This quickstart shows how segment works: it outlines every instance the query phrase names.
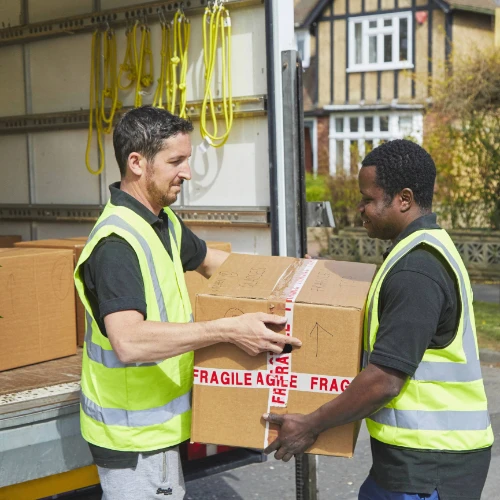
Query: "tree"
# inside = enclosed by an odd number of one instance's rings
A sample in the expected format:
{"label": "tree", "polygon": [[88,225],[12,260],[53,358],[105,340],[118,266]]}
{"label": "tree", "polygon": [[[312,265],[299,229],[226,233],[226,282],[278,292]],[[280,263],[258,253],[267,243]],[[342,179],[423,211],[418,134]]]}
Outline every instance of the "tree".
{"label": "tree", "polygon": [[467,55],[454,55],[452,61],[453,72],[441,80],[432,81],[433,96],[432,103],[426,118],[427,131],[424,140],[424,145],[434,158],[438,172],[436,196],[442,215],[449,218],[454,227],[488,226],[496,229],[500,229],[500,51],[494,48],[489,49],[474,49]]}

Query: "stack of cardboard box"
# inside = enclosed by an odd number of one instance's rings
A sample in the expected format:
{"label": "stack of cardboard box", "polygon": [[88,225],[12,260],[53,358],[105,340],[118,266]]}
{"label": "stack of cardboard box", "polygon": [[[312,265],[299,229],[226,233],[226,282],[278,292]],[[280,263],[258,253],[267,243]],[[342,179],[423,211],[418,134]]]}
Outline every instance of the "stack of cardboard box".
{"label": "stack of cardboard box", "polygon": [[[74,269],[84,247],[87,238],[81,237],[82,238],[59,239],[51,239],[27,241],[16,243],[15,246],[21,248],[36,248],[59,249],[66,249],[71,250],[73,257],[73,269]],[[77,346],[83,346],[85,333],[85,310],[81,301],[74,288],[75,301],[76,331],[75,337]]]}
{"label": "stack of cardboard box", "polygon": [[62,250],[38,248],[10,248],[0,251],[0,371],[71,355],[76,353],[75,332],[76,328],[75,311],[75,299],[73,281],[73,252],[69,250]]}
{"label": "stack of cardboard box", "polygon": [[[88,237],[22,241],[20,236],[0,236],[0,343],[2,347],[0,354],[0,371],[76,354],[76,346],[83,346],[85,333],[85,309],[75,290],[73,282],[73,273]],[[197,272],[189,272],[185,275],[193,305],[197,293],[205,287],[207,280]],[[208,246],[230,252],[231,244],[222,242],[207,242]]]}

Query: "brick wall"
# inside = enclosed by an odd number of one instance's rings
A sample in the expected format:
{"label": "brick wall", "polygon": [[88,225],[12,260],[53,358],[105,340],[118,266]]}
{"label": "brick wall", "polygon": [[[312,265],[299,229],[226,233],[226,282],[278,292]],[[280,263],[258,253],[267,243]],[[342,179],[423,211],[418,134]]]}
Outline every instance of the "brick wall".
{"label": "brick wall", "polygon": [[325,175],[329,174],[329,117],[318,117],[317,122],[317,130],[318,142],[317,146],[318,156],[318,174]]}

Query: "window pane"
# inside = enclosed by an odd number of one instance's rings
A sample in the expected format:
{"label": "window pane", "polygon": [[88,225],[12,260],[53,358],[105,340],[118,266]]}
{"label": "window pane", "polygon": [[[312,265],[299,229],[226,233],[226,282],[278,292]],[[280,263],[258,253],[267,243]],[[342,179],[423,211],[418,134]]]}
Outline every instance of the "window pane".
{"label": "window pane", "polygon": [[365,155],[368,155],[373,149],[374,143],[373,145],[373,140],[365,140]]}
{"label": "window pane", "polygon": [[336,132],[341,133],[344,131],[344,122],[343,118],[336,118],[335,121],[335,126]]}
{"label": "window pane", "polygon": [[407,18],[400,18],[399,46],[399,61],[408,61],[408,22]]}
{"label": "window pane", "polygon": [[369,39],[369,63],[376,63],[377,61],[377,37],[375,36],[370,36]]}
{"label": "window pane", "polygon": [[362,24],[360,23],[356,23],[355,26],[355,64],[361,64],[362,62]]}
{"label": "window pane", "polygon": [[365,131],[370,132],[374,131],[373,130],[373,117],[365,117]]}
{"label": "window pane", "polygon": [[380,119],[380,131],[384,131],[385,132],[389,131],[389,117],[387,116],[381,116]]}
{"label": "window pane", "polygon": [[336,143],[336,160],[337,172],[342,172],[344,167],[343,165],[344,159],[344,141],[342,140],[337,140]]}
{"label": "window pane", "polygon": [[411,135],[412,131],[412,117],[407,116],[409,117],[400,117],[399,121],[399,125],[400,131],[403,135],[403,136],[407,136]]}
{"label": "window pane", "polygon": [[358,132],[358,118],[356,117],[351,117],[350,120],[350,132]]}
{"label": "window pane", "polygon": [[391,27],[392,25],[392,21],[394,20],[390,19],[385,19],[384,22],[384,27]]}
{"label": "window pane", "polygon": [[393,36],[392,34],[390,35],[384,35],[384,62],[392,62],[392,46]]}
{"label": "window pane", "polygon": [[375,21],[369,21],[369,28],[377,28],[377,20],[373,20]]}

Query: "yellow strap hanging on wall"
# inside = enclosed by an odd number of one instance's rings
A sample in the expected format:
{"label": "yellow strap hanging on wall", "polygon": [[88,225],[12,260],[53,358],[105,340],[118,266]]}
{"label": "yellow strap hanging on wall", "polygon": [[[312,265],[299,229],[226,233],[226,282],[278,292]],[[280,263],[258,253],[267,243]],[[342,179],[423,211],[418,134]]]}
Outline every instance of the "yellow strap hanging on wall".
{"label": "yellow strap hanging on wall", "polygon": [[170,109],[171,95],[171,74],[169,62],[172,56],[171,53],[171,31],[169,23],[167,23],[163,17],[160,17],[161,21],[162,40],[161,55],[161,63],[160,76],[153,100],[153,106]]}
{"label": "yellow strap hanging on wall", "polygon": [[[100,89],[100,63],[102,55],[101,52],[101,33],[97,29],[92,35],[91,58],[90,83],[89,96],[90,94],[89,111],[89,122],[88,137],[85,158],[87,170],[93,175],[97,175],[101,174],[104,168],[104,156],[102,136],[102,119],[99,101]],[[98,147],[100,158],[99,166],[97,170],[93,169],[90,163],[90,154],[93,131],[93,124],[94,118],[96,131]]]}
{"label": "yellow strap hanging on wall", "polygon": [[187,101],[187,90],[186,86],[188,63],[188,49],[190,40],[191,24],[184,14],[182,26],[179,29],[179,44],[181,48],[181,66],[179,88],[180,97],[179,110],[179,116],[186,119],[187,113],[186,105]]}
{"label": "yellow strap hanging on wall", "polygon": [[[137,58],[136,35],[137,27],[140,21],[136,21],[132,28],[127,28],[126,33],[127,44],[123,62],[120,66],[118,77],[118,84],[120,89],[124,90],[128,90],[136,81],[138,73],[137,68],[138,63]],[[130,82],[126,85],[122,85],[122,77],[123,73],[127,73],[127,77]]]}
{"label": "yellow strap hanging on wall", "polygon": [[[204,148],[208,145],[215,147],[220,147],[225,144],[229,136],[233,123],[232,83],[231,74],[231,37],[232,31],[230,14],[221,2],[216,1],[213,5],[206,7],[202,25],[203,33],[203,43],[205,70],[205,90],[200,119],[200,127]],[[213,101],[212,84],[219,40],[220,36],[222,71],[222,109],[224,117],[225,133],[218,134],[218,129],[215,106]],[[207,112],[209,108],[212,125],[212,133],[207,130]],[[209,29],[207,34],[207,24]]]}
{"label": "yellow strap hanging on wall", "polygon": [[136,81],[135,97],[134,106],[139,108],[142,104],[142,99],[143,89],[151,86],[154,80],[153,71],[153,62],[151,44],[151,32],[149,27],[145,24],[141,26],[141,37],[140,48],[138,56],[138,60],[137,73],[139,76]]}
{"label": "yellow strap hanging on wall", "polygon": [[188,51],[190,39],[191,26],[189,21],[182,10],[178,9],[172,22],[172,55],[170,59],[171,89],[171,99],[169,109],[170,113],[176,113],[177,102],[179,106],[179,116],[185,118],[187,115],[186,105],[187,99],[187,90],[186,85],[188,62]]}
{"label": "yellow strap hanging on wall", "polygon": [[[118,99],[118,92],[119,88],[118,84],[117,65],[117,55],[116,36],[114,30],[108,28],[105,34],[104,41],[104,68],[103,72],[104,76],[103,87],[101,97],[101,117],[103,124],[103,133],[110,133],[112,129],[113,121],[116,110],[121,108],[122,104]],[[107,99],[111,100],[110,114],[106,116],[105,105]]]}

